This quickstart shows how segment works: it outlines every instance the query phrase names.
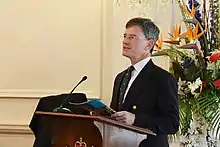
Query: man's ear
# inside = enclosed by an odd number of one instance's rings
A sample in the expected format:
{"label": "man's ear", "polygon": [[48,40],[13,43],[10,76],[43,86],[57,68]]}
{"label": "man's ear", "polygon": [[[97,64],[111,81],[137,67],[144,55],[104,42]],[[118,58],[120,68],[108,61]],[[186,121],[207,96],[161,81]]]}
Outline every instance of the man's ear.
{"label": "man's ear", "polygon": [[147,45],[145,49],[147,50],[151,50],[153,48],[154,44],[154,40],[150,39],[148,41],[147,39],[147,43],[146,41]]}

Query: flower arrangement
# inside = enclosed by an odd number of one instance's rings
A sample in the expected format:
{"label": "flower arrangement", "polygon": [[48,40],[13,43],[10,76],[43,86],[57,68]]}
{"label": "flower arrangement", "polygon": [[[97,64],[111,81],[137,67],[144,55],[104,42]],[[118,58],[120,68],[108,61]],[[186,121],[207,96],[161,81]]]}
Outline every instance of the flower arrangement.
{"label": "flower arrangement", "polygon": [[[220,5],[218,0],[209,0],[209,2],[202,0],[199,2],[196,0],[188,0],[188,4],[179,0],[178,3],[185,26],[183,33],[180,25],[176,25],[173,29],[173,33],[169,35],[169,39],[163,40],[161,36],[156,43],[156,50],[153,54],[153,56],[163,56],[165,55],[170,57],[172,65],[170,71],[178,81],[179,87],[179,91],[180,123],[180,134],[187,136],[194,134],[206,134],[206,140],[209,144],[213,144],[209,139],[210,136],[220,139],[220,23],[220,13],[219,9]],[[189,133],[192,128],[192,122],[195,126],[195,129]]]}

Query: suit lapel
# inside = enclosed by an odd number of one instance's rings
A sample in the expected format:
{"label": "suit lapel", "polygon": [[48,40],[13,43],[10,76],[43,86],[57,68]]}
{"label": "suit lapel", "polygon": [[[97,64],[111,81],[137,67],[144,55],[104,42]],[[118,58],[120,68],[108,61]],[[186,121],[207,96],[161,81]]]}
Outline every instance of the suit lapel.
{"label": "suit lapel", "polygon": [[151,84],[149,82],[151,75],[154,63],[153,65],[153,63],[151,59],[140,72],[138,76],[136,77],[131,86],[127,94],[123,107],[123,109],[127,110],[128,108],[129,110],[129,107],[137,97],[140,92],[141,92],[143,88],[146,88],[146,83],[147,83]]}
{"label": "suit lapel", "polygon": [[120,90],[119,92],[121,84],[121,83],[123,79],[123,78],[125,75],[126,71],[123,71],[118,77],[116,82],[115,85],[115,90],[113,94],[114,94],[114,97],[116,101],[117,108],[118,108],[119,94]]}

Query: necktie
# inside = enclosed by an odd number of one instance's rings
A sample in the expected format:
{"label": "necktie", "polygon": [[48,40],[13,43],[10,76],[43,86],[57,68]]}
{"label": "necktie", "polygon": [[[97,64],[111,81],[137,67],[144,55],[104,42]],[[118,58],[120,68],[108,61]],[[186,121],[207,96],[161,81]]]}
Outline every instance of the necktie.
{"label": "necktie", "polygon": [[131,77],[131,73],[134,69],[133,65],[132,67],[131,65],[126,71],[125,75],[122,81],[119,92],[121,92],[119,94],[119,98],[118,109],[121,110],[123,105],[124,96],[129,82]]}

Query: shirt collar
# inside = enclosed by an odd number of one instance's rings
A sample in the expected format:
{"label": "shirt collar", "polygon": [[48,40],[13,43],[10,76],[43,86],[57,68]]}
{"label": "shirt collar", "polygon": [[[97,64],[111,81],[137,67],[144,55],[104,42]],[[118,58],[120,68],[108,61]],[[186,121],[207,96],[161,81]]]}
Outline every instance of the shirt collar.
{"label": "shirt collar", "polygon": [[135,70],[139,73],[149,61],[151,58],[149,57],[146,58],[140,61],[133,65]]}

